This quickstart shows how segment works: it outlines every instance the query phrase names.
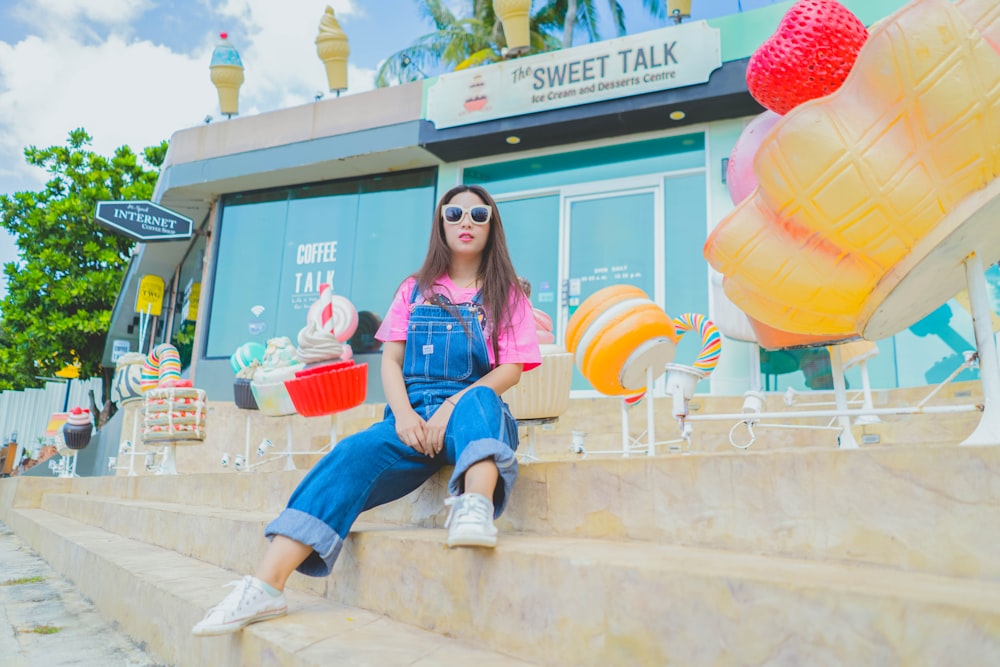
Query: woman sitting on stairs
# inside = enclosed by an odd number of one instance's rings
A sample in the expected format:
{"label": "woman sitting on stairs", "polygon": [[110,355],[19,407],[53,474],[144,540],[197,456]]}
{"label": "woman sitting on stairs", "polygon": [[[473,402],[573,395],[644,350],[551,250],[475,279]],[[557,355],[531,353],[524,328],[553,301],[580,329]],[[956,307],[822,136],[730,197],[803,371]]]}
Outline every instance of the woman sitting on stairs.
{"label": "woman sitting on stairs", "polygon": [[192,629],[195,635],[215,635],[237,631],[251,623],[283,615],[288,612],[283,589],[293,570],[316,578],[328,575],[358,514],[409,494],[445,465],[455,465],[449,484],[448,546],[495,547],[497,531],[492,521],[502,513],[516,479],[517,425],[500,395],[519,381],[522,372],[541,363],[531,305],[519,285],[510,257],[496,202],[482,187],[460,185],[447,192],[435,208],[428,252],[421,269],[402,283],[375,338],[384,342],[381,377],[387,402],[383,421],[343,440],[303,478],[284,510],[264,531],[271,542],[254,575],[239,580],[231,593]]}

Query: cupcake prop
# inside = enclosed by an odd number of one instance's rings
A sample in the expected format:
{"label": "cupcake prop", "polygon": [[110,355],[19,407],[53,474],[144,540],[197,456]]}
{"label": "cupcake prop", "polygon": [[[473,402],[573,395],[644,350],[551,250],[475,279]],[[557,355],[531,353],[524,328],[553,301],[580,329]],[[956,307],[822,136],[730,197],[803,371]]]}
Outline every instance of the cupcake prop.
{"label": "cupcake prop", "polygon": [[264,357],[259,368],[254,371],[250,387],[259,410],[264,414],[270,416],[278,416],[294,414],[296,410],[285,387],[285,381],[294,377],[296,371],[302,370],[306,366],[296,358],[296,348],[286,336],[269,339]]}
{"label": "cupcake prop", "polygon": [[233,388],[234,392],[234,402],[239,409],[257,410],[258,406],[250,385],[256,370],[260,367],[266,352],[265,346],[257,342],[247,342],[237,348],[230,359],[232,369],[236,375]]}
{"label": "cupcake prop", "polygon": [[335,413],[358,405],[365,400],[367,384],[367,364],[353,364],[351,347],[345,343],[355,332],[358,322],[357,310],[348,299],[333,294],[329,285],[323,284],[320,289],[320,295],[308,310],[306,326],[299,332],[296,358],[306,366],[285,381],[285,387],[297,411],[304,416],[317,416]]}
{"label": "cupcake prop", "polygon": [[93,426],[90,413],[81,407],[77,406],[70,411],[68,418],[62,429],[62,433],[67,446],[70,450],[82,450],[89,444],[91,437]]}

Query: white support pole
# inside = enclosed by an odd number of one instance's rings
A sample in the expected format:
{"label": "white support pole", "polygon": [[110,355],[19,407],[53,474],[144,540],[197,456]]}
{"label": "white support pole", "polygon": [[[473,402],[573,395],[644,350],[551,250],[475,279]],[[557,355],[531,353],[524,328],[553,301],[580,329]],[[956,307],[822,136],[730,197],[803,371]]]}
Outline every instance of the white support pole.
{"label": "white support pole", "polygon": [[628,408],[623,397],[620,401],[622,428],[622,456],[627,458],[629,456],[630,444],[630,428],[628,412]]}
{"label": "white support pole", "polygon": [[965,259],[966,276],[979,361],[980,377],[983,389],[984,409],[980,422],[975,431],[960,445],[1000,445],[1000,408],[997,403],[1000,398],[1000,366],[998,360],[996,343],[992,329],[991,313],[988,299],[984,268],[981,259],[975,253]]}
{"label": "white support pole", "polygon": [[138,427],[138,411],[137,411],[133,420],[132,427],[132,435],[130,453],[129,451],[130,459],[128,474],[130,476],[134,476],[136,475],[134,463],[138,445],[137,441]]}
{"label": "white support pole", "polygon": [[649,366],[646,370],[647,374],[647,381],[646,385],[647,397],[646,395],[647,403],[646,409],[647,415],[647,431],[648,439],[647,456],[655,456],[655,436],[653,396],[653,385],[654,381],[653,368]]}
{"label": "white support pole", "polygon": [[[828,348],[830,356],[837,411],[843,413],[847,411],[846,385],[844,375],[840,349],[836,344]],[[842,430],[839,437],[839,449],[859,449],[859,445],[853,435],[850,417],[842,414],[837,419]]]}
{"label": "white support pole", "polygon": [[243,470],[248,472],[251,471],[250,458],[251,434],[251,420],[250,411],[247,411],[246,420],[245,447],[244,465]]}
{"label": "white support pole", "polygon": [[[874,408],[869,374],[866,360],[862,360],[859,365],[861,374],[863,393],[863,408],[867,410],[873,410]],[[867,414],[859,417],[855,420],[855,424],[862,425],[872,424],[882,422],[876,414]]]}
{"label": "white support pole", "polygon": [[165,445],[163,453],[163,458],[157,474],[162,475],[177,475],[176,460],[176,446],[173,442]]}
{"label": "white support pole", "polygon": [[289,471],[294,471],[296,468],[293,458],[292,439],[292,429],[291,416],[286,417],[286,461],[284,470]]}

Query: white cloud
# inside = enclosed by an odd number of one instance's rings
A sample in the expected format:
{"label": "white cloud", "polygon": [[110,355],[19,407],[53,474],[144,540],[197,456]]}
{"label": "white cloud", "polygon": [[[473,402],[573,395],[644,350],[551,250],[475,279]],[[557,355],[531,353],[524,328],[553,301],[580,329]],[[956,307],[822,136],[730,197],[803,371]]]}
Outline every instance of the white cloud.
{"label": "white cloud", "polygon": [[15,45],[0,43],[0,116],[4,121],[0,128],[0,163],[17,164],[22,175],[29,170],[20,155],[25,145],[47,146],[64,143],[70,130],[83,126],[94,138],[94,149],[106,155],[124,143],[138,150],[168,138],[174,130],[196,124],[216,106],[215,92],[210,83],[206,59],[179,54],[146,41],[127,42],[115,35],[102,44],[82,44],[67,38],[52,42],[32,35]]}
{"label": "white cloud", "polygon": [[153,6],[153,0],[23,0],[14,7],[13,14],[43,34],[64,34],[79,30],[79,20],[88,20],[105,26],[122,26],[128,24]]}

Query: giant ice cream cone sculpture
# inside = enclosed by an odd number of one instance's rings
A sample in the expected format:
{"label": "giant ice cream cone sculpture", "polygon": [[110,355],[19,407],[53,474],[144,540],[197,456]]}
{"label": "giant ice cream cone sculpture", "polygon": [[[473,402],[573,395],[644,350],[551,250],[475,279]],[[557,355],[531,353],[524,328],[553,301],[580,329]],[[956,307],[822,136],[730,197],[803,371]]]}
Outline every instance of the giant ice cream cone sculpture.
{"label": "giant ice cream cone sculpture", "polygon": [[531,0],[493,0],[493,7],[496,15],[501,21],[509,52],[517,52],[527,50],[530,43],[529,17],[531,6]]}
{"label": "giant ice cream cone sculpture", "polygon": [[317,54],[325,65],[329,87],[331,91],[345,90],[348,86],[347,77],[347,61],[350,51],[347,37],[336,19],[332,8],[327,6],[319,25],[319,33],[315,41]]}
{"label": "giant ice cream cone sculpture", "polygon": [[228,33],[220,33],[221,41],[213,51],[210,67],[212,83],[217,87],[219,99],[220,112],[228,116],[238,115],[238,99],[239,89],[244,81],[244,69],[238,51],[227,41]]}

